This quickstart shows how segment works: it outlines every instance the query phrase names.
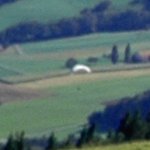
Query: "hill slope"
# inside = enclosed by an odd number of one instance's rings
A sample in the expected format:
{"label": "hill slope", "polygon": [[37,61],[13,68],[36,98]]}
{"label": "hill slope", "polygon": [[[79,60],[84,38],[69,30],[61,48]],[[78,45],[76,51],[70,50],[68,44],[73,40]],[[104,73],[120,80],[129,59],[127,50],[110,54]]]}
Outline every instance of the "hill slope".
{"label": "hill slope", "polygon": [[[43,23],[44,22],[55,22],[61,19],[71,17],[79,16],[81,10],[86,9],[84,8],[89,8],[93,7],[100,2],[104,0],[70,0],[44,0],[45,1],[37,0],[20,0],[18,1],[2,7],[0,9],[0,14],[4,14],[0,17],[0,23],[1,21],[0,27],[0,31],[12,26],[13,26],[21,22],[36,21]],[[128,3],[129,0],[123,0],[125,1],[119,0],[111,0],[113,3],[114,7],[118,7],[119,8],[123,6]]]}
{"label": "hill slope", "polygon": [[100,32],[110,32],[125,31],[142,30],[146,30],[150,28],[150,12],[147,6],[147,0],[140,2],[132,0],[126,0],[122,2],[121,0],[99,0],[89,1],[81,0],[83,1],[75,0],[70,1],[68,0],[59,1],[57,0],[48,1],[48,0],[43,1],[35,0],[20,0],[15,2],[8,5],[4,5],[0,10],[0,14],[4,14],[0,19],[1,24],[0,27],[0,44],[6,47],[11,44],[20,43],[40,41],[51,39],[62,38],[67,37],[78,36],[91,33]]}

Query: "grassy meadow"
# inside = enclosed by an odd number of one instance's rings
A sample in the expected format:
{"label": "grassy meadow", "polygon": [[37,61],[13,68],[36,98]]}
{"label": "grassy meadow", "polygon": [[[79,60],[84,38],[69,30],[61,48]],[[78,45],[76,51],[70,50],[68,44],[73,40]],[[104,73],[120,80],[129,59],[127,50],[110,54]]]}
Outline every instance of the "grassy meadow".
{"label": "grassy meadow", "polygon": [[[70,74],[63,76],[43,79],[42,80],[5,86],[5,91],[2,90],[4,85],[0,83],[1,100],[5,101],[0,107],[0,138],[5,138],[12,132],[23,130],[30,136],[48,134],[52,131],[56,132],[56,135],[60,138],[66,137],[70,133],[78,131],[87,120],[87,118],[92,112],[102,110],[105,108],[106,102],[128,96],[132,96],[136,94],[150,89],[150,68],[145,69],[134,70],[126,70],[111,72],[95,73],[83,75],[83,74],[78,75]],[[149,51],[150,49],[149,41],[150,37],[150,31],[141,31],[137,32],[133,32],[96,34],[74,38],[35,43],[25,44],[19,45],[20,52],[19,54],[15,47],[11,47],[4,52],[1,53],[0,58],[0,79],[4,79],[10,81],[14,81],[30,79],[47,76],[58,74],[66,72],[69,73],[69,70],[65,69],[64,65],[67,59],[71,57],[74,57],[82,63],[87,64],[86,59],[91,56],[98,57],[100,61],[96,64],[91,66],[93,69],[112,68],[114,67],[109,60],[102,59],[102,55],[111,53],[112,44],[117,44],[119,49],[120,56],[122,61],[125,47],[128,42],[131,42],[132,54],[136,51]],[[120,64],[115,66],[125,69],[126,65]]]}
{"label": "grassy meadow", "polygon": [[[72,38],[68,38],[60,40],[56,40],[44,42],[31,43],[27,44],[23,44],[18,47],[21,52],[19,55],[15,47],[11,47],[6,50],[8,51],[3,52],[0,58],[0,63],[3,68],[0,68],[0,72],[2,72],[0,77],[3,79],[13,81],[13,80],[32,79],[32,78],[45,76],[53,74],[58,74],[61,72],[66,72],[70,71],[65,68],[65,64],[66,60],[72,57],[76,58],[80,62],[78,63],[83,63],[89,65],[86,60],[91,56],[99,58],[99,62],[90,67],[99,69],[106,66],[111,66],[111,61],[102,57],[103,54],[111,54],[111,49],[114,44],[118,45],[120,55],[120,59],[122,62],[124,54],[124,50],[128,42],[132,43],[131,44],[131,52],[133,53],[137,51],[141,52],[150,50],[149,40],[150,38],[150,31],[138,31],[140,32],[118,33],[108,33],[94,34],[80,37]],[[14,71],[19,73],[16,76],[14,73]],[[5,74],[8,72],[8,75]]]}
{"label": "grassy meadow", "polygon": [[[129,42],[131,46],[131,53],[139,52],[144,53],[150,52],[150,30],[141,30],[141,31],[105,33],[96,33],[82,36],[36,42],[32,42],[12,45],[4,50],[0,52],[0,141],[5,140],[10,135],[24,130],[27,137],[38,137],[49,136],[50,132],[54,132],[59,140],[65,139],[69,134],[74,133],[78,134],[82,128],[87,122],[89,117],[93,112],[102,111],[110,104],[124,97],[131,97],[150,89],[150,63],[136,64],[126,64],[123,62],[125,49]],[[75,17],[80,17],[82,10],[92,8],[104,0],[29,0],[18,0],[18,1],[4,5],[0,7],[0,32],[22,23],[36,22],[46,24],[52,24],[64,19]],[[97,147],[83,147],[82,150],[149,150],[150,143],[146,141],[134,141],[134,142],[110,145],[101,145]],[[73,58],[77,59],[79,63],[87,65],[92,68],[92,73],[88,74],[75,74],[70,70],[66,68],[65,63],[69,58]],[[129,6],[130,0],[110,0],[112,3],[109,14],[112,10],[117,13],[124,10],[136,10],[141,9],[142,5]],[[108,57],[114,44],[118,45],[119,57],[119,63],[114,66]],[[98,58],[98,62],[94,63],[90,63],[86,60],[90,57]],[[3,84],[7,82],[10,84]]]}
{"label": "grassy meadow", "polygon": [[123,149],[128,150],[149,150],[150,144],[148,141],[144,141],[140,142],[139,141],[135,142],[127,143],[115,145],[101,146],[97,147],[93,148],[95,147],[88,148],[84,148],[81,150],[125,150]]}
{"label": "grassy meadow", "polygon": [[106,73],[102,74],[98,73],[98,74],[85,75],[85,80],[83,75],[71,75],[71,77],[58,78],[54,79],[48,79],[45,81],[39,81],[31,83],[23,83],[19,85],[15,85],[19,88],[23,88],[28,89],[33,91],[36,90],[40,91],[40,93],[46,95],[45,97],[41,98],[37,98],[26,101],[18,101],[10,103],[4,103],[0,108],[0,132],[0,137],[3,138],[7,136],[10,133],[17,131],[23,130],[30,136],[48,134],[52,131],[56,132],[56,134],[59,138],[66,137],[70,133],[78,130],[82,124],[86,123],[87,117],[94,111],[103,110],[105,106],[105,102],[116,99],[126,96],[132,96],[138,93],[146,90],[150,88],[150,77],[149,79],[150,70],[146,71],[142,70],[140,71],[122,72],[110,73],[109,75]]}

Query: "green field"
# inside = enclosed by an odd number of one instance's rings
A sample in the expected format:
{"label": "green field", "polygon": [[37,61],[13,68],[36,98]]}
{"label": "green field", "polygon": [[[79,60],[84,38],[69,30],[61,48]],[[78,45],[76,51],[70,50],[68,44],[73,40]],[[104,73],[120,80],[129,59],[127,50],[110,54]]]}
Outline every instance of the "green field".
{"label": "green field", "polygon": [[[20,88],[27,88],[33,90],[37,90],[46,95],[45,98],[39,98],[33,99],[29,101],[21,101],[10,103],[3,104],[0,108],[0,137],[3,138],[7,136],[10,133],[17,131],[23,130],[29,135],[39,135],[48,134],[52,131],[56,132],[56,134],[60,139],[70,133],[78,130],[80,125],[86,123],[87,116],[94,111],[103,110],[105,102],[116,99],[126,96],[130,96],[134,95],[139,92],[146,91],[144,90],[150,89],[150,85],[149,70],[145,71],[141,70],[142,71],[119,72],[107,74],[108,73],[101,74],[99,73],[97,74],[72,76],[65,78],[69,80],[65,80],[62,78],[50,79],[46,81],[40,81],[40,83],[36,82],[17,85]],[[60,84],[59,81],[63,81]]]}
{"label": "green field", "polygon": [[55,40],[51,41],[34,43],[20,45],[23,47],[25,53],[30,54],[48,52],[59,52],[79,50],[90,50],[94,51],[95,49],[99,49],[99,51],[104,50],[104,52],[110,50],[112,45],[117,44],[122,51],[123,47],[124,46],[128,43],[131,43],[133,50],[138,50],[148,49],[150,48],[149,43],[150,35],[150,31],[137,31],[135,32],[131,32],[111,33],[105,33],[93,34],[79,37],[73,38],[68,38],[59,40]]}
{"label": "green field", "polygon": [[[150,36],[150,31],[138,31],[140,32],[95,34],[74,38],[70,38],[66,39],[35,43],[25,44],[20,45],[20,53],[13,47],[11,47],[4,52],[1,53],[0,58],[0,79],[4,79],[10,81],[16,81],[30,79],[34,79],[37,77],[49,76],[62,73],[69,72],[69,70],[65,69],[64,65],[67,59],[71,57],[74,57],[82,63],[87,64],[86,59],[91,56],[98,57],[99,61],[97,64],[90,66],[94,69],[101,69],[108,68],[113,69],[118,68],[125,69],[121,71],[100,73],[94,73],[87,75],[77,75],[69,74],[66,76],[57,77],[44,79],[39,81],[32,81],[28,83],[23,83],[12,85],[7,85],[0,84],[0,91],[1,99],[4,103],[4,104],[0,106],[0,138],[5,138],[10,133],[20,130],[24,130],[29,136],[48,134],[52,131],[55,131],[57,136],[61,138],[72,132],[78,131],[82,124],[86,123],[88,116],[94,111],[103,110],[105,106],[105,102],[127,96],[132,96],[140,92],[150,89],[150,69],[140,69],[127,71],[126,68],[128,66],[121,63],[115,66],[112,65],[109,60],[102,59],[102,54],[109,54],[111,51],[112,45],[117,44],[118,46],[120,55],[122,61],[125,47],[128,42],[131,42],[132,54],[136,51],[142,52],[150,50],[150,46],[149,42]],[[14,101],[11,103],[6,103],[4,102]],[[14,100],[20,100],[15,102]]]}
{"label": "green field", "polygon": [[149,150],[150,146],[150,143],[147,141],[136,141],[138,142],[133,142],[121,144],[115,145],[102,146],[96,147],[82,148],[82,150]]}
{"label": "green field", "polygon": [[[70,0],[43,0],[45,1],[37,0],[19,0],[19,1],[6,5],[0,8],[0,14],[2,14],[2,16],[0,18],[0,23],[1,21],[0,27],[0,31],[17,24],[22,22],[26,22],[37,21],[41,23],[51,22],[52,23],[57,21],[61,19],[70,17],[79,16],[81,10],[85,9],[86,8],[90,8],[94,6],[103,0],[78,0],[72,0],[70,3]],[[131,0],[123,0],[125,1],[119,0],[112,0],[113,6],[114,7],[118,9],[122,9],[127,6],[127,3]]]}
{"label": "green field", "polygon": [[[79,37],[73,38],[68,38],[60,40],[55,40],[51,41],[34,43],[24,44],[20,45],[21,54],[17,54],[15,47],[10,47],[7,51],[2,53],[0,57],[0,64],[5,68],[11,68],[10,72],[5,77],[6,71],[0,75],[2,79],[14,81],[12,80],[28,79],[44,76],[52,74],[58,74],[59,72],[63,72],[70,71],[65,68],[65,64],[66,60],[72,57],[76,58],[80,62],[78,63],[83,63],[89,65],[86,61],[88,57],[93,56],[99,58],[99,62],[90,67],[99,69],[102,67],[111,65],[111,62],[109,60],[102,58],[102,54],[110,54],[111,52],[112,45],[117,44],[119,49],[120,56],[120,60],[123,60],[125,46],[126,46],[129,41],[131,44],[132,54],[136,51],[142,52],[145,51],[149,51],[150,49],[149,41],[150,37],[150,31],[137,31],[139,32],[119,33],[109,33],[93,34],[86,36]],[[11,76],[11,70],[16,70],[22,73],[21,75]]]}
{"label": "green field", "polygon": [[[10,133],[14,133],[18,131],[24,130],[27,136],[36,136],[49,135],[52,130],[60,140],[69,134],[78,132],[87,121],[88,116],[95,111],[103,111],[106,106],[106,102],[115,101],[127,96],[134,96],[134,95],[150,89],[150,64],[125,64],[122,62],[124,57],[124,51],[127,44],[131,43],[131,53],[138,52],[150,52],[150,30],[144,30],[142,31],[110,33],[101,33],[91,34],[84,36],[39,42],[32,42],[15,46],[13,45],[6,49],[6,51],[1,52],[0,59],[0,133],[0,139],[5,139]],[[40,23],[55,23],[62,19],[72,17],[77,17],[80,15],[80,11],[86,8],[92,8],[102,0],[43,0],[19,0],[19,1],[5,5],[0,8],[0,14],[2,14],[0,18],[0,31],[18,24],[18,23],[38,21]],[[93,72],[90,74],[73,74],[70,70],[65,67],[65,61],[72,57],[76,58],[79,62],[90,66]],[[114,44],[118,46],[120,57],[120,63],[113,65],[109,59],[102,57],[105,55],[109,55]],[[132,0],[111,0],[112,4],[113,10],[120,11],[129,8],[128,3]],[[141,144],[136,143],[124,144],[123,147],[128,150],[131,147],[136,150],[142,149],[141,146],[146,150],[150,145],[144,142]],[[114,150],[112,149],[121,150],[123,145],[118,145],[117,147],[111,146],[96,148],[94,149]],[[97,58],[100,60],[95,64],[88,64],[87,59],[92,56]],[[10,82],[12,84],[3,84],[4,81]]]}

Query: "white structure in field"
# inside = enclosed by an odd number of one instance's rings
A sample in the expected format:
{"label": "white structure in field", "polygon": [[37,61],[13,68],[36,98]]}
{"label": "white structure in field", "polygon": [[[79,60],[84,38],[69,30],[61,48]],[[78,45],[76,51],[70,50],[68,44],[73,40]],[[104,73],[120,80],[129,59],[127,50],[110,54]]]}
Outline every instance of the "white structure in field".
{"label": "white structure in field", "polygon": [[72,68],[72,72],[77,73],[91,73],[92,72],[91,69],[87,66],[82,64],[78,64],[76,65]]}

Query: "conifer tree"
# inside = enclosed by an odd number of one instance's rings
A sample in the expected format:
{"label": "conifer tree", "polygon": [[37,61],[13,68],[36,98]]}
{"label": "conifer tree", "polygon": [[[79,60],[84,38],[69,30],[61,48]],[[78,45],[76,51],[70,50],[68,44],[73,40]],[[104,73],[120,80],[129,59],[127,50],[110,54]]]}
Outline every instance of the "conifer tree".
{"label": "conifer tree", "polygon": [[54,133],[52,132],[48,140],[48,144],[47,145],[46,150],[56,150],[57,148],[57,141]]}
{"label": "conifer tree", "polygon": [[16,150],[16,149],[13,136],[11,134],[8,138],[6,145],[4,146],[4,150]]}
{"label": "conifer tree", "polygon": [[84,127],[81,132],[80,135],[80,136],[77,142],[76,146],[79,148],[80,148],[86,143],[87,137],[87,131],[86,127]]}
{"label": "conifer tree", "polygon": [[94,123],[92,124],[91,124],[87,130],[87,137],[86,142],[88,143],[92,141],[93,140],[96,127]]}
{"label": "conifer tree", "polygon": [[117,45],[114,45],[112,48],[111,56],[111,60],[113,64],[116,64],[118,62],[119,58],[118,48]]}
{"label": "conifer tree", "polygon": [[129,63],[131,60],[130,56],[131,58],[131,48],[129,42],[125,49],[124,60],[125,63]]}

